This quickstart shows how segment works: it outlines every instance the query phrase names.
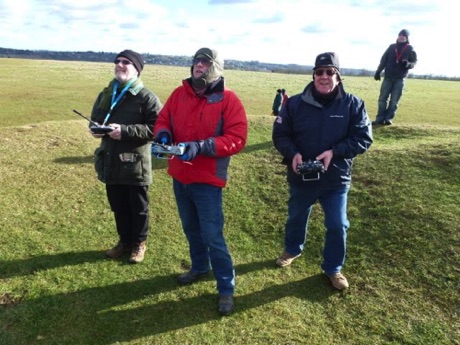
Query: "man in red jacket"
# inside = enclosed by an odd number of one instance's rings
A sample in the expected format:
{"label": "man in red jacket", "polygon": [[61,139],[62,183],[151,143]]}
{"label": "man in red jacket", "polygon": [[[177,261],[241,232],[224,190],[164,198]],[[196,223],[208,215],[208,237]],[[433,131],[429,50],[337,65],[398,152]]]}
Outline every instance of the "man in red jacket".
{"label": "man in red jacket", "polygon": [[245,109],[236,94],[225,86],[222,75],[224,64],[217,51],[207,48],[201,48],[194,55],[191,70],[191,77],[183,80],[181,85],[173,91],[160,113],[154,128],[155,141],[165,144],[177,143],[185,146],[185,153],[168,161],[168,173],[173,179],[173,188],[183,229],[189,244],[191,263],[191,269],[177,277],[179,284],[190,284],[205,276],[212,269],[217,282],[217,289],[219,293],[219,312],[223,315],[229,315],[234,309],[233,297],[235,284],[234,267],[223,234],[224,220],[222,204],[222,188],[226,185],[228,168],[231,156],[241,151],[245,146],[247,138],[247,119]]}
{"label": "man in red jacket", "polygon": [[282,107],[286,104],[289,97],[288,94],[287,94],[285,89],[281,89],[282,97]]}

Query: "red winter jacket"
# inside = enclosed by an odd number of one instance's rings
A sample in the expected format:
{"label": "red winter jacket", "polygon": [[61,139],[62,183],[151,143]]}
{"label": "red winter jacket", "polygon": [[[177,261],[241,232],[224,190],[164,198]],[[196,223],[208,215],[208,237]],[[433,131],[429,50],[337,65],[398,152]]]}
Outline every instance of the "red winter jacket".
{"label": "red winter jacket", "polygon": [[247,119],[245,110],[240,100],[234,92],[225,87],[223,77],[211,90],[207,90],[204,96],[198,98],[191,86],[191,78],[183,80],[182,85],[175,89],[160,112],[154,128],[155,137],[162,131],[169,132],[174,143],[204,140],[207,142],[207,149],[190,162],[184,161],[176,157],[168,161],[168,172],[171,177],[184,184],[199,183],[205,183],[220,187],[225,187],[227,180],[227,172],[231,154],[236,154],[244,148],[247,140]]}

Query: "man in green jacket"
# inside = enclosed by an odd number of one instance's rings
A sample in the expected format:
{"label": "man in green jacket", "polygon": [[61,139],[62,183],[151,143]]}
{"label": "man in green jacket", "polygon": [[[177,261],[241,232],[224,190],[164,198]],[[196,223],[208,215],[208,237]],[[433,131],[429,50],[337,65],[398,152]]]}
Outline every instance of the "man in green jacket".
{"label": "man in green jacket", "polygon": [[272,115],[277,116],[278,116],[279,113],[281,109],[283,101],[282,91],[281,89],[277,89],[275,97],[273,102],[272,109]]}
{"label": "man in green jacket", "polygon": [[[151,152],[151,142],[153,138],[153,127],[162,105],[156,95],[144,87],[140,74],[144,66],[144,62],[140,54],[131,50],[124,50],[117,55],[115,59],[114,79],[102,91],[98,96],[92,109],[91,120],[100,124],[102,128],[89,127],[93,137],[101,139],[100,145],[95,152],[95,167],[99,181],[105,182],[108,201],[113,212],[119,239],[117,244],[105,254],[110,258],[117,258],[130,251],[129,263],[143,262],[149,227],[149,208],[148,187],[152,181]],[[100,133],[104,128],[110,132]]]}

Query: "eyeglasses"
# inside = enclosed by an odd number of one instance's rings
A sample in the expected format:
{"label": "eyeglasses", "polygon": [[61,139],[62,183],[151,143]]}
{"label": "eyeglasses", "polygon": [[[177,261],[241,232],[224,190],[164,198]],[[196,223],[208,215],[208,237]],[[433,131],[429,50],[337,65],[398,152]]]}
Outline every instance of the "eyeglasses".
{"label": "eyeglasses", "polygon": [[332,76],[337,73],[336,72],[334,69],[318,69],[314,71],[314,74],[317,76],[321,76],[325,73],[324,72],[328,75],[326,76]]}
{"label": "eyeglasses", "polygon": [[192,62],[194,66],[195,65],[198,65],[196,64],[200,63],[205,66],[210,66],[212,62],[211,60],[204,58],[194,58]]}
{"label": "eyeglasses", "polygon": [[127,65],[132,64],[132,62],[128,60],[126,60],[116,59],[114,62],[116,65],[120,63],[124,64],[122,65]]}

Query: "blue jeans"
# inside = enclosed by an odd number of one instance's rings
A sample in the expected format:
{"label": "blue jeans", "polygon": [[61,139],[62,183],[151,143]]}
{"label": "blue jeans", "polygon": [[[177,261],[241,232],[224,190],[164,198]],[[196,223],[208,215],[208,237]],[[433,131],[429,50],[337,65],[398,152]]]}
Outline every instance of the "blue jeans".
{"label": "blue jeans", "polygon": [[285,250],[292,255],[299,255],[303,250],[307,235],[308,222],[314,203],[318,200],[323,210],[325,219],[324,224],[326,228],[325,240],[323,252],[323,261],[321,267],[327,275],[340,272],[345,261],[347,230],[349,227],[349,222],[347,218],[347,197],[350,186],[348,185],[331,188],[315,185],[306,182],[302,184],[290,184],[290,196],[288,204],[288,217],[285,227]]}
{"label": "blue jeans", "polygon": [[[402,95],[405,79],[391,79],[385,77],[381,85],[380,94],[378,101],[378,111],[376,121],[381,122],[391,120],[395,117],[396,110],[397,110],[399,101]],[[388,103],[387,104],[388,98],[390,98]]]}
{"label": "blue jeans", "polygon": [[223,233],[224,219],[222,204],[222,188],[206,184],[192,183],[194,184],[183,184],[174,179],[173,182],[173,187],[180,218],[184,232],[189,243],[189,249],[191,261],[191,271],[198,273],[203,273],[209,271],[211,267],[217,282],[217,289],[220,294],[233,294],[235,285],[235,274],[232,259],[227,248]]}

